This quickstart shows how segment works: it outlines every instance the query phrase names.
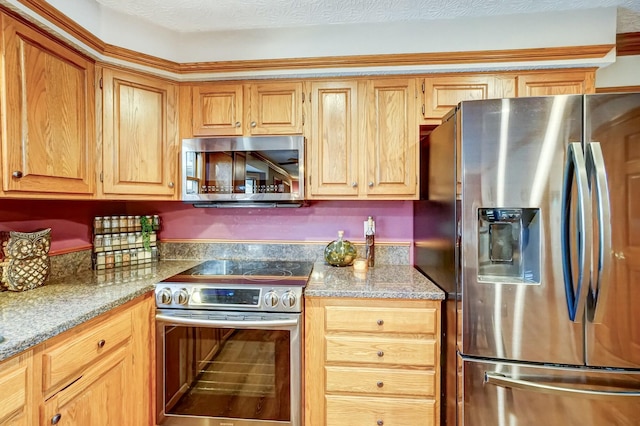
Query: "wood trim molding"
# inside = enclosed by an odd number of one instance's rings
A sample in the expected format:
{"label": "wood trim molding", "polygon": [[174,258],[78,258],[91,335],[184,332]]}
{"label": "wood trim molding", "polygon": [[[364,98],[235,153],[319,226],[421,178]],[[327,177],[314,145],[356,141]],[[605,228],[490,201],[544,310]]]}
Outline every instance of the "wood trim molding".
{"label": "wood trim molding", "polygon": [[598,58],[606,56],[615,46],[611,45],[595,45],[591,46],[527,49],[429,53],[393,54],[342,56],[257,60],[189,63],[180,64],[179,72],[183,74],[210,72],[225,72],[306,69],[354,67],[368,67],[401,66],[458,64],[538,61]]}
{"label": "wood trim molding", "polygon": [[[592,59],[605,57],[615,46],[607,44],[603,45],[573,46],[546,48],[450,52],[365,55],[295,58],[255,60],[221,61],[179,63],[116,46],[107,44],[56,9],[44,0],[17,0],[36,13],[75,37],[104,56],[178,74],[244,72],[253,71],[296,70],[339,68],[383,67],[390,66],[422,66],[435,65],[563,60]],[[634,33],[626,33],[630,35],[621,38],[624,43],[631,44],[635,50],[640,46]]]}
{"label": "wood trim molding", "polygon": [[47,20],[70,34],[91,48],[101,53],[105,51],[105,43],[97,37],[59,11],[44,0],[17,0],[21,3]]}
{"label": "wood trim molding", "polygon": [[623,93],[636,92],[640,92],[640,86],[617,86],[613,87],[600,87],[596,88],[596,93]]}
{"label": "wood trim molding", "polygon": [[[217,239],[163,239],[158,242],[165,244],[276,244],[299,245],[325,245],[329,242],[325,241],[304,241],[282,240],[239,240]],[[376,241],[376,245],[385,246],[403,246],[410,247],[412,243],[407,241],[392,242],[390,241]],[[350,239],[350,241],[357,245],[365,244],[365,243]]]}
{"label": "wood trim molding", "polygon": [[640,32],[633,32],[629,33],[625,33],[617,34],[616,39],[616,52],[617,56],[640,55]]}

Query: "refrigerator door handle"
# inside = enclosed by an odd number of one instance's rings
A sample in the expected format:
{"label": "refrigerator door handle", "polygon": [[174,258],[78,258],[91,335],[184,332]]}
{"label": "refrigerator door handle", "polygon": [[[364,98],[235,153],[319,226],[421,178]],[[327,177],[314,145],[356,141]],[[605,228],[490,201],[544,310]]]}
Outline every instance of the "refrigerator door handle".
{"label": "refrigerator door handle", "polygon": [[590,188],[597,199],[596,207],[598,235],[599,239],[597,260],[598,264],[594,266],[588,299],[588,319],[595,323],[601,323],[605,312],[601,306],[605,306],[609,287],[608,283],[610,279],[612,246],[611,240],[612,236],[610,211],[611,207],[609,189],[607,183],[606,170],[600,142],[589,142],[586,147],[586,162]]}
{"label": "refrigerator door handle", "polygon": [[499,387],[526,390],[559,396],[578,396],[583,398],[596,399],[608,399],[622,397],[640,397],[640,391],[636,390],[624,391],[605,391],[589,389],[570,388],[545,384],[524,380],[512,378],[499,373],[491,372],[485,372],[485,377],[484,382]]}
{"label": "refrigerator door handle", "polygon": [[[564,173],[561,225],[562,232],[561,239],[563,272],[568,311],[570,320],[574,322],[581,322],[584,315],[588,287],[585,282],[590,271],[590,254],[589,249],[592,243],[592,226],[591,209],[589,197],[587,172],[581,143],[570,143],[567,148],[567,156]],[[577,284],[574,289],[574,278],[572,269],[571,246],[570,241],[571,237],[572,193],[572,184],[574,176],[576,182],[578,226],[577,232],[578,242],[578,275]]]}

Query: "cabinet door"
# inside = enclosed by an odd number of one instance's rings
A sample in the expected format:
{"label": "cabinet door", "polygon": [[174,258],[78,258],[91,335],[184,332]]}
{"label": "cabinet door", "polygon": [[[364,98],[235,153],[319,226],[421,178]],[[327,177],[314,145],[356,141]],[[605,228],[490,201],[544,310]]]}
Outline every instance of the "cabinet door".
{"label": "cabinet door", "polygon": [[509,77],[498,77],[490,75],[481,75],[477,76],[469,75],[467,76],[442,76],[425,78],[422,86],[423,98],[422,114],[424,119],[441,119],[461,101],[487,99],[514,96],[514,79]]}
{"label": "cabinet door", "polygon": [[86,371],[81,377],[46,401],[44,407],[41,425],[57,424],[59,426],[107,426],[128,424],[133,394],[127,391],[128,387],[127,377],[130,354],[129,347],[125,346],[119,349]]}
{"label": "cabinet door", "polygon": [[307,179],[310,198],[322,198],[322,196],[350,196],[357,197],[360,164],[358,159],[357,104],[357,82],[345,81],[343,82],[315,82],[311,84],[311,132],[308,144],[308,157],[309,171]]}
{"label": "cabinet door", "polygon": [[94,130],[95,99],[94,80],[95,71],[93,62],[24,24],[2,14],[3,50],[3,69],[2,106],[7,109],[2,114],[5,131],[1,137],[4,147],[2,156],[3,176],[3,190],[9,192],[25,192],[26,197],[36,193],[48,195],[58,194],[93,195],[95,187],[94,150],[95,135]]}
{"label": "cabinet door", "polygon": [[302,82],[285,82],[283,83],[258,83],[250,85],[250,113],[248,119],[250,133],[256,135],[301,134],[303,129],[302,102]]}
{"label": "cabinet door", "polygon": [[242,84],[213,84],[207,85],[196,86],[192,88],[193,115],[193,136],[226,136],[243,135],[243,130],[242,122],[243,118],[243,88]]}
{"label": "cabinet door", "polygon": [[550,72],[527,74],[517,76],[517,96],[519,97],[576,94],[595,93],[595,77],[593,71],[574,71],[570,72]]}
{"label": "cabinet door", "polygon": [[31,351],[27,351],[9,360],[0,363],[0,387],[2,396],[0,399],[0,425],[7,426],[30,426],[32,423],[32,406],[31,399],[33,395],[31,383],[32,371],[32,360]]}
{"label": "cabinet door", "polygon": [[156,196],[171,198],[176,194],[176,187],[178,152],[176,112],[177,86],[161,79],[104,68],[103,75],[103,192],[109,198],[121,195]]}
{"label": "cabinet door", "polygon": [[371,80],[367,82],[366,96],[362,97],[364,111],[368,111],[366,122],[365,138],[362,143],[366,157],[364,173],[362,180],[366,187],[366,196],[387,196],[386,198],[402,198],[411,199],[417,197],[417,176],[419,156],[418,130],[416,120],[416,94],[415,79],[387,79],[383,80]]}

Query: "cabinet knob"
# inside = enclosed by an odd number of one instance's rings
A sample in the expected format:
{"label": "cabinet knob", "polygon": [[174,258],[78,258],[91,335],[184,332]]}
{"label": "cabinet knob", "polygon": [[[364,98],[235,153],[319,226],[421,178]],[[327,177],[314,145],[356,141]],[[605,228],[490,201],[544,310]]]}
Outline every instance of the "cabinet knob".
{"label": "cabinet knob", "polygon": [[58,424],[62,417],[60,413],[54,415],[51,420],[51,424],[53,425]]}
{"label": "cabinet knob", "polygon": [[251,127],[254,128],[257,126],[257,123],[254,121],[251,122]]}
{"label": "cabinet knob", "polygon": [[351,186],[354,188],[356,188],[358,186],[357,182],[352,182]]}
{"label": "cabinet knob", "polygon": [[235,127],[239,128],[241,125],[242,124],[238,121],[236,122],[235,123]]}
{"label": "cabinet knob", "polygon": [[382,388],[384,385],[385,384],[381,381],[378,381],[376,384],[378,388]]}
{"label": "cabinet knob", "polygon": [[99,348],[103,348],[105,346],[106,342],[103,338],[102,340],[98,341],[97,345],[98,345]]}
{"label": "cabinet knob", "polygon": [[373,187],[374,186],[374,182],[372,181],[371,180],[368,184],[369,187]]}
{"label": "cabinet knob", "polygon": [[384,421],[382,420],[377,420],[377,424],[378,426],[382,426],[384,425]]}
{"label": "cabinet knob", "polygon": [[384,320],[380,319],[378,319],[377,322],[378,325],[381,326],[384,324]]}
{"label": "cabinet knob", "polygon": [[378,357],[382,357],[384,356],[384,352],[382,351],[378,351],[377,354]]}
{"label": "cabinet knob", "polygon": [[22,172],[18,170],[19,171],[14,171],[12,174],[13,177],[17,178],[21,178],[23,177],[23,173]]}
{"label": "cabinet knob", "polygon": [[170,188],[174,188],[175,185],[173,181],[171,181],[168,183],[168,187]]}

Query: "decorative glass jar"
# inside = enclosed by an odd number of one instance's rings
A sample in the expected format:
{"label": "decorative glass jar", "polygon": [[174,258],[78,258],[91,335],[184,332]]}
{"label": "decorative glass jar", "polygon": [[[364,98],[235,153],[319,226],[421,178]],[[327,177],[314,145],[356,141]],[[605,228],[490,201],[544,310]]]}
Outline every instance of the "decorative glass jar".
{"label": "decorative glass jar", "polygon": [[338,233],[338,239],[333,241],[327,245],[324,251],[324,258],[327,263],[333,266],[341,266],[339,267],[349,266],[353,263],[357,256],[357,252],[355,246],[350,241],[343,239],[344,231],[340,230]]}

